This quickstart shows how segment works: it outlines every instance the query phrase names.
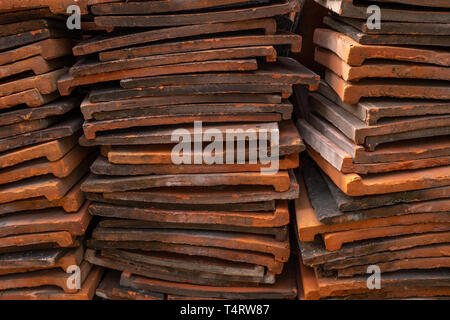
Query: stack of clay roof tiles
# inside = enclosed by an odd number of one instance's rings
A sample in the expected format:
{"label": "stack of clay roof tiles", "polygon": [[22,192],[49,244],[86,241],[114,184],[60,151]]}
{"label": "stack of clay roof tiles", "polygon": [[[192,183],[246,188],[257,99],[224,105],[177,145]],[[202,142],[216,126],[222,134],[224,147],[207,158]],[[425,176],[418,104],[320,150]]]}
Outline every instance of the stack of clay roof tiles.
{"label": "stack of clay roof tiles", "polygon": [[[319,77],[291,58],[279,57],[276,48],[301,51],[301,37],[277,27],[292,25],[301,6],[298,0],[239,0],[203,1],[127,1],[93,5],[90,9],[97,27],[111,30],[109,34],[94,37],[75,46],[73,51],[80,59],[58,83],[61,93],[68,94],[76,87],[83,86],[88,91],[80,107],[85,119],[80,143],[85,146],[101,146],[101,154],[91,166],[92,175],[81,186],[92,203],[88,209],[99,221],[92,234],[85,257],[91,263],[111,269],[96,292],[98,296],[111,299],[261,298],[295,298],[297,294],[295,265],[286,265],[290,257],[288,201],[299,196],[299,186],[292,170],[299,166],[298,155],[305,148],[291,117],[293,106],[289,101],[294,85],[303,85],[314,90],[318,89]],[[208,164],[194,152],[185,154],[195,163],[176,165],[172,162],[172,151],[175,144],[172,135],[176,129],[183,129],[193,141],[211,128],[222,134],[231,129],[254,129],[257,135],[250,138],[250,143],[267,131],[279,136],[279,143],[270,147],[280,149],[280,171],[272,175],[264,175],[260,172],[265,165],[249,163],[248,156],[245,164]],[[193,121],[202,121],[203,130],[195,131]]]}
{"label": "stack of clay roof tiles", "polygon": [[[317,29],[315,33],[316,60],[326,68],[325,79],[321,84],[318,93],[311,93],[308,102],[300,105],[304,119],[298,120],[298,127],[313,161],[305,162],[303,173],[298,173],[300,186],[305,184],[308,192],[302,194],[296,204],[297,227],[301,257],[301,279],[299,286],[304,299],[334,298],[394,298],[450,296],[450,87],[449,54],[450,18],[448,1],[412,1],[408,0],[370,1],[381,9],[381,28],[371,30],[367,12],[368,0],[363,4],[349,0],[315,0],[332,11],[323,21],[330,29]],[[368,266],[377,265],[381,271],[381,290],[370,290],[367,284]]]}
{"label": "stack of clay roof tiles", "polygon": [[[76,96],[60,97],[57,87],[57,79],[67,71],[72,62],[72,39],[66,28],[65,20],[55,15],[45,8],[24,9],[9,6],[12,2],[0,2],[0,299],[92,299],[101,276],[101,268],[95,267],[83,260],[84,250],[82,240],[91,219],[81,185],[89,171],[89,166],[94,159],[89,148],[79,146],[78,139],[81,134],[82,119],[79,109],[81,99]],[[80,267],[81,288],[70,280],[72,273],[65,273],[74,266]]]}

